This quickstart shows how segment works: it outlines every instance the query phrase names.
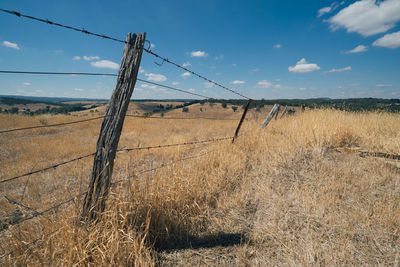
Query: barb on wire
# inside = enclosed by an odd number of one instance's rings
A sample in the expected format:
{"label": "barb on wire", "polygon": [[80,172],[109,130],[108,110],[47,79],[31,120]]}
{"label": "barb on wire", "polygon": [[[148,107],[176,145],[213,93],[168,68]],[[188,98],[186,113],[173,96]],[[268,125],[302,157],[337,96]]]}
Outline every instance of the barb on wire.
{"label": "barb on wire", "polygon": [[61,126],[75,124],[90,121],[97,120],[103,118],[104,118],[104,116],[100,116],[98,117],[82,120],[77,121],[62,123],[46,125],[33,126],[29,127],[17,128],[5,130],[0,131],[0,134],[12,132],[26,130],[42,128],[54,127],[59,126]]}
{"label": "barb on wire", "polygon": [[[31,16],[22,14],[22,13],[15,11],[3,9],[0,9],[0,11],[15,15],[19,17],[22,17],[37,21],[56,26],[72,30],[99,37],[115,41],[126,44],[126,41],[115,38],[101,34],[90,32],[84,29],[80,29],[75,27],[65,25],[51,21],[47,19],[44,19]],[[202,75],[196,73],[176,63],[153,52],[147,48],[143,48],[144,51],[162,60],[161,65],[164,61],[184,70],[202,79],[228,91],[249,100],[250,98],[236,91],[214,81],[207,78]],[[150,46],[151,48],[151,43]]]}
{"label": "barb on wire", "polygon": [[60,166],[65,165],[69,163],[83,159],[95,155],[95,153],[91,153],[91,154],[86,155],[73,159],[63,162],[41,169],[34,171],[33,171],[20,175],[5,179],[0,181],[0,184],[3,183],[12,181],[23,177],[31,175],[49,170],[54,169]]}

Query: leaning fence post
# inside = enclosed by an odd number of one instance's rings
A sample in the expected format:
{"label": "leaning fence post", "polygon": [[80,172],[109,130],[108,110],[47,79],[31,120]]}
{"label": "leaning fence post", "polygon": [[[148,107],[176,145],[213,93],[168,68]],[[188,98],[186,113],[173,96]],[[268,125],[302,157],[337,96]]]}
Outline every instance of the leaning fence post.
{"label": "leaning fence post", "polygon": [[279,104],[275,104],[268,115],[264,121],[261,125],[262,128],[265,128],[271,120],[275,114],[278,110],[280,105]]}
{"label": "leaning fence post", "polygon": [[141,59],[146,33],[136,35],[129,33],[126,38],[126,40],[118,76],[117,83],[108,105],[102,124],[96,147],[90,183],[84,201],[81,215],[83,220],[90,221],[97,219],[99,214],[105,209],[105,204],[110,186],[114,163],[114,159],[116,154],[124,119],[136,81]]}
{"label": "leaning fence post", "polygon": [[288,109],[288,106],[286,105],[280,117],[281,120],[282,118],[286,113]]}
{"label": "leaning fence post", "polygon": [[234,143],[234,141],[237,137],[239,133],[241,126],[245,118],[251,102],[252,102],[252,99],[249,99],[246,106],[241,118],[238,125],[233,138],[232,139],[232,143]]}

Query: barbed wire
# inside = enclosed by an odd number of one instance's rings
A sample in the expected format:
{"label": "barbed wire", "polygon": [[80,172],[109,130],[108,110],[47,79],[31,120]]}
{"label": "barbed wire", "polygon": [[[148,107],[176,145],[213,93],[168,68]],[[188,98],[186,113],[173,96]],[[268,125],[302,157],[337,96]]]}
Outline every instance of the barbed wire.
{"label": "barbed wire", "polygon": [[149,116],[131,115],[127,114],[126,117],[131,117],[149,119],[155,119],[180,120],[194,120],[198,119],[207,120],[226,121],[237,121],[237,119],[218,118],[202,117],[153,117]]}
{"label": "barbed wire", "polygon": [[217,138],[205,140],[198,141],[194,141],[188,142],[178,143],[163,145],[151,146],[143,147],[125,148],[117,150],[117,152],[127,152],[144,150],[157,149],[162,148],[166,148],[178,146],[182,146],[200,144],[209,143],[213,142],[217,142],[227,140],[233,138],[231,137],[223,137],[221,138]]}
{"label": "barbed wire", "polygon": [[61,123],[56,124],[44,125],[33,126],[27,127],[10,129],[6,130],[2,130],[1,129],[0,134],[18,131],[36,129],[41,128],[56,127],[61,126],[75,124],[90,121],[96,120],[106,117],[104,116],[100,116],[98,117],[87,119],[77,121]]}
{"label": "barbed wire", "polygon": [[[116,77],[120,76],[118,74],[102,73],[98,73],[76,72],[55,72],[33,71],[24,71],[4,70],[0,70],[0,73],[11,74],[22,74],[43,75],[70,75],[91,76],[109,76]],[[153,82],[138,78],[137,79],[138,81],[154,85],[173,90],[200,97],[208,99],[215,99],[215,98],[185,90],[174,87]]]}
{"label": "barbed wire", "polygon": [[44,19],[31,16],[23,14],[19,12],[10,10],[2,9],[0,9],[0,11],[18,16],[18,17],[22,17],[33,20],[37,21],[56,26],[76,31],[102,38],[111,40],[122,43],[126,43],[125,41],[115,38],[101,34],[90,32],[84,29],[85,28],[80,29],[75,27],[65,25],[51,21],[47,19]]}
{"label": "barbed wire", "polygon": [[[122,43],[127,44],[127,42],[123,40],[115,38],[102,34],[95,33],[87,31],[83,28],[81,29],[74,27],[65,25],[48,20],[27,15],[21,13],[16,11],[8,10],[4,9],[0,9],[0,11],[18,16],[18,17],[22,17],[52,25],[72,30],[80,32],[98,37],[115,41]],[[200,78],[221,88],[237,95],[244,98],[249,100],[250,98],[234,90],[216,82],[207,78],[206,77],[195,72],[172,61],[167,58],[163,57],[148,49],[143,48],[144,51],[168,63],[186,71]]]}
{"label": "barbed wire", "polygon": [[43,172],[49,170],[54,169],[60,166],[80,160],[95,155],[95,153],[90,153],[92,154],[89,154],[63,162],[57,164],[41,169],[34,171],[33,171],[20,175],[5,179],[0,181],[0,184],[8,182],[24,177],[29,176],[34,174]]}
{"label": "barbed wire", "polygon": [[[229,139],[233,138],[231,137],[225,137],[221,138],[217,138],[205,140],[188,142],[163,145],[151,146],[142,147],[128,148],[124,148],[116,150],[117,153],[122,152],[127,152],[145,150],[158,149],[171,147],[191,145],[207,143],[223,141]],[[0,184],[8,182],[24,177],[38,173],[57,168],[57,167],[83,159],[92,156],[93,156],[97,153],[92,153],[87,155],[86,155],[63,162],[44,168],[39,170],[33,171],[20,175],[5,179],[0,181]]]}
{"label": "barbed wire", "polygon": [[[21,223],[32,219],[37,217],[42,216],[46,213],[56,209],[75,200],[77,198],[85,195],[86,193],[87,192],[83,192],[69,199],[49,208],[43,211],[39,212],[35,211],[34,215],[27,217],[20,221],[12,225],[17,225]],[[183,158],[164,164],[164,163],[157,167],[141,171],[137,174],[141,174],[154,171],[154,170],[161,169],[176,163],[184,161],[201,157],[216,151],[217,150],[211,150],[204,153],[200,153],[200,154]],[[47,237],[59,231],[63,228],[59,228],[55,230],[24,245],[27,247],[34,244],[44,237]],[[111,186],[115,186],[117,184],[122,182],[127,181],[127,179],[121,179],[112,183]],[[13,253],[13,251],[11,251],[7,253],[0,256],[0,259],[5,257]],[[135,189],[138,191],[142,191],[145,189],[138,189],[140,190]],[[131,175],[128,179],[132,178]]]}
{"label": "barbed wire", "polygon": [[152,55],[168,63],[173,65],[190,73],[206,81],[224,89],[225,90],[226,90],[248,100],[252,99],[236,91],[225,86],[207,78],[202,75],[199,74],[170,60],[157,54],[149,49],[143,48],[143,50]]}

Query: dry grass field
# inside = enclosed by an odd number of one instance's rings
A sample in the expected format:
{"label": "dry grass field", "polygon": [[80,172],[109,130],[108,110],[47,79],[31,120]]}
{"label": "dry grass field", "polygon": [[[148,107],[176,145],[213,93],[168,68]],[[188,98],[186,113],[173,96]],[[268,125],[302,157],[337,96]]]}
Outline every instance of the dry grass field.
{"label": "dry grass field", "polygon": [[[275,120],[262,130],[259,125],[267,114],[264,109],[261,113],[252,112],[243,125],[240,136],[233,145],[229,141],[118,153],[106,211],[98,223],[90,226],[82,225],[78,220],[83,198],[77,196],[74,201],[36,218],[8,228],[0,233],[0,266],[38,265],[65,266],[191,266],[346,265],[377,265],[400,266],[400,168],[388,161],[373,157],[361,157],[347,148],[358,147],[369,151],[400,154],[400,115],[385,113],[353,113],[331,110],[312,110]],[[101,120],[66,126],[0,134],[0,180],[94,152]],[[88,158],[48,171],[0,184],[0,218],[4,218],[18,208],[26,217],[69,199],[86,190],[93,158]],[[119,148],[158,145],[232,136],[239,121],[192,119],[183,120],[149,119],[126,117]],[[72,121],[79,119],[72,116],[28,116],[2,114],[0,118],[0,130],[13,128]],[[217,103],[214,108],[205,103],[205,111],[197,114],[212,117],[222,113],[229,118],[240,118],[242,108],[234,113],[230,107],[223,111]],[[189,114],[175,109],[164,116],[189,116],[202,106],[198,104],[189,107]],[[4,196],[30,208],[23,208],[9,202]]]}

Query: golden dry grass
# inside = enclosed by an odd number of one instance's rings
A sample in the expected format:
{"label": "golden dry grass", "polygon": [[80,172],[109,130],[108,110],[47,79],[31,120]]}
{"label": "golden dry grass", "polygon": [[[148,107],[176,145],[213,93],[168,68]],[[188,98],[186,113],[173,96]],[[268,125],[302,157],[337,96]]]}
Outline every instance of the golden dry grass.
{"label": "golden dry grass", "polygon": [[[400,261],[400,169],[374,157],[361,158],[356,154],[339,152],[336,148],[359,147],[366,150],[400,154],[400,115],[384,113],[352,113],[330,110],[312,110],[275,121],[262,130],[259,126],[263,118],[256,114],[244,123],[240,136],[233,145],[228,141],[204,145],[171,148],[118,154],[112,181],[118,181],[111,189],[106,211],[98,224],[84,227],[78,221],[82,199],[78,198],[72,203],[40,217],[9,228],[1,233],[0,253],[7,256],[0,259],[0,264],[6,266],[33,265],[150,266],[225,265],[248,266],[283,265],[398,265]],[[101,121],[92,121],[77,125],[4,134],[0,136],[0,177],[5,178],[93,152]],[[91,158],[55,169],[0,185],[1,194],[39,211],[70,198],[86,189],[91,167]],[[184,142],[232,135],[238,121],[182,120],[166,120],[126,118],[119,148]],[[26,126],[75,120],[68,116],[49,116],[27,117],[15,115],[0,115],[1,129]],[[3,197],[0,201],[2,217],[16,209]],[[166,167],[147,172],[143,172],[157,167],[164,163]],[[183,161],[179,159],[192,156],[196,158]]]}

